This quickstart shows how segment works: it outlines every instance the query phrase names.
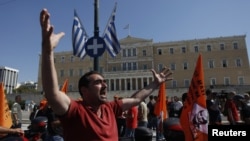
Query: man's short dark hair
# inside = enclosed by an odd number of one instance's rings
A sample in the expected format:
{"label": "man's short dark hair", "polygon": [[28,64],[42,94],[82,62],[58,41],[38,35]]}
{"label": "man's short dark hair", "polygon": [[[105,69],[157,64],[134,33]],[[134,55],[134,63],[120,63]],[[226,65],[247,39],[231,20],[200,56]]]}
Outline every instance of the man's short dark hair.
{"label": "man's short dark hair", "polygon": [[78,84],[78,89],[81,96],[84,95],[80,92],[82,91],[80,90],[82,86],[87,87],[88,87],[90,80],[89,81],[89,76],[91,76],[93,74],[98,74],[102,76],[103,76],[103,75],[96,71],[90,71],[86,73],[79,79]]}
{"label": "man's short dark hair", "polygon": [[152,141],[153,137],[153,133],[152,130],[146,127],[140,126],[138,126],[135,130],[134,136],[135,140],[136,141]]}

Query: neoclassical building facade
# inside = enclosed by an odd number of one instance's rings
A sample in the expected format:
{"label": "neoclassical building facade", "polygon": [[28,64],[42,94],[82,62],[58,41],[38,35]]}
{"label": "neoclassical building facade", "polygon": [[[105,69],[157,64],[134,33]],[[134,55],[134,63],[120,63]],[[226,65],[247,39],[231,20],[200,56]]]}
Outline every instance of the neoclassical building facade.
{"label": "neoclassical building facade", "polygon": [[[223,89],[225,87],[229,87],[236,88],[250,85],[249,61],[246,42],[246,35],[239,35],[235,36],[219,37],[200,39],[186,40],[154,43],[152,39],[145,39],[129,36],[120,40],[121,48],[121,52],[113,59],[106,50],[101,57],[98,58],[98,64],[99,70],[105,77],[107,81],[109,91],[115,93],[125,94],[129,91],[135,91],[141,89],[151,81],[153,80],[151,69],[160,70],[165,66],[169,67],[174,72],[173,76],[173,80],[166,83],[166,88],[173,93],[180,93],[188,89],[192,78],[198,55],[201,54],[202,56],[203,67],[206,87],[211,88]],[[94,69],[93,65],[94,59],[87,56],[83,59],[73,56],[72,50],[67,52],[55,52],[55,63],[59,82],[61,87],[65,79],[69,79],[69,92],[78,92],[78,80],[84,73]],[[39,67],[38,80],[38,90],[42,91],[41,75]]]}

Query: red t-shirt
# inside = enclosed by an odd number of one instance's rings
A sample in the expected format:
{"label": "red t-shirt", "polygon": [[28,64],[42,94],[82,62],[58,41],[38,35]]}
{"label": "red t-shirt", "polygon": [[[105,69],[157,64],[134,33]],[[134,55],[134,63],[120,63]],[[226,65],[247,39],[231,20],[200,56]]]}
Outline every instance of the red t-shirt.
{"label": "red t-shirt", "polygon": [[[234,122],[235,121],[239,121],[241,119],[239,117],[237,108],[234,102],[232,101],[234,100],[227,100],[225,106],[225,108],[231,109]],[[227,118],[230,122],[232,120],[227,116]]]}
{"label": "red t-shirt", "polygon": [[122,106],[122,102],[121,100],[109,102],[102,104],[100,108],[101,108],[102,114],[101,118],[97,117],[97,115],[91,109],[91,108],[86,107],[82,101],[77,101],[71,100],[71,104],[69,109],[66,115],[60,117],[61,122],[63,127],[63,131],[64,141],[114,141],[118,141],[118,136],[116,120],[116,116],[117,116],[121,115],[122,111],[121,104]]}
{"label": "red t-shirt", "polygon": [[138,108],[139,107],[135,106],[131,108],[130,108],[127,113],[128,117],[127,115],[126,122],[126,127],[132,129],[136,128],[137,127],[138,119]]}

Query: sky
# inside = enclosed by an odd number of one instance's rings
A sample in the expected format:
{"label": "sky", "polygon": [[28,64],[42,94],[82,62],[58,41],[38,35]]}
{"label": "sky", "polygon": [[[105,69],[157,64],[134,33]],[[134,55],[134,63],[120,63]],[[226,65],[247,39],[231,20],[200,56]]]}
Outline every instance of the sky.
{"label": "sky", "polygon": [[[210,38],[225,36],[246,35],[246,40],[248,51],[250,50],[250,1],[246,0],[99,0],[99,34],[102,35],[115,4],[117,1],[117,7],[115,21],[116,31],[119,40],[125,38],[129,35],[138,38],[153,39],[153,43],[186,40]],[[40,12],[44,7],[50,12],[51,18],[51,23],[54,27],[54,32],[57,33],[62,31],[66,34],[61,40],[54,52],[68,51],[72,51],[72,42],[71,35],[73,22],[74,10],[76,10],[81,21],[90,38],[94,35],[94,0],[0,0],[0,66],[5,66],[19,70],[18,82],[31,81],[37,82],[38,78],[39,58],[41,51],[41,33],[39,19]],[[124,27],[129,24],[129,29],[124,29]]]}

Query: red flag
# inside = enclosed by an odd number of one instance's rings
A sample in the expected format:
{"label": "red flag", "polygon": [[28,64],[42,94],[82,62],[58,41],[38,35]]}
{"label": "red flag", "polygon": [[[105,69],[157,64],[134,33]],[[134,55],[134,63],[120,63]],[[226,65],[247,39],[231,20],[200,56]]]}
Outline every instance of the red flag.
{"label": "red flag", "polygon": [[5,94],[4,90],[4,86],[3,83],[0,83],[0,126],[7,127],[5,128],[10,128],[12,125],[12,119],[10,111],[7,100]]}
{"label": "red flag", "polygon": [[155,105],[154,112],[157,116],[162,116],[162,118],[163,120],[167,118],[168,116],[167,110],[166,99],[166,93],[165,86],[165,82],[161,84],[159,90],[158,94],[158,98]]}
{"label": "red flag", "polygon": [[65,93],[66,94],[68,90],[68,80],[67,78],[64,82],[63,87],[62,85],[61,91]]}
{"label": "red flag", "polygon": [[204,76],[202,60],[202,56],[200,54],[199,56],[196,65],[195,72],[194,70],[193,76],[189,89],[187,96],[187,99],[185,100],[183,109],[181,114],[180,121],[181,124],[185,135],[185,140],[188,141],[208,141],[208,113],[206,107],[206,100],[205,91]]}

